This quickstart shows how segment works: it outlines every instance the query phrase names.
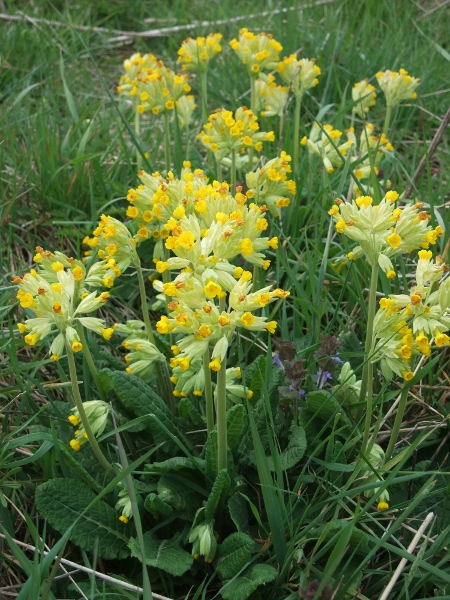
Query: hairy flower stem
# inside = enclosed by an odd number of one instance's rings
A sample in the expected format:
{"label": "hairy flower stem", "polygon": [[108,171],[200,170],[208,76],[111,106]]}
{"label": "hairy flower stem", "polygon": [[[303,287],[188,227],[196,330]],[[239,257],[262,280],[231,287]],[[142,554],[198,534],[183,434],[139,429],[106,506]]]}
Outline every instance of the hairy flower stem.
{"label": "hairy flower stem", "polygon": [[89,442],[96,457],[105,470],[114,474],[114,470],[112,466],[106,458],[100,448],[90,426],[90,424],[84,408],[78,384],[75,362],[73,352],[70,344],[66,343],[66,347],[69,369],[71,383],[76,406],[79,414]]}
{"label": "hairy flower stem", "polygon": [[391,118],[392,108],[391,106],[387,106],[385,120],[383,127],[383,132],[387,137]]}
{"label": "hairy flower stem", "polygon": [[[256,115],[256,82],[255,78],[251,76],[250,79],[251,86],[250,89],[251,94],[250,99],[250,107],[253,114]],[[254,150],[252,145],[249,149],[248,158],[249,156],[247,169],[249,172],[253,170],[253,160]]]}
{"label": "hairy flower stem", "polygon": [[209,367],[210,357],[209,348],[203,356],[203,365],[205,381],[205,393],[206,411],[207,429],[208,435],[214,427],[214,409],[212,388],[211,375],[211,371]]}
{"label": "hairy flower stem", "polygon": [[231,157],[231,172],[230,176],[231,180],[231,190],[232,194],[235,194],[236,182],[236,150],[232,150]]}
{"label": "hairy flower stem", "polygon": [[203,70],[201,73],[201,85],[202,107],[202,116],[203,122],[205,125],[208,121],[207,100],[207,71]]}
{"label": "hairy flower stem", "polygon": [[[227,469],[227,433],[226,410],[226,355],[222,362],[217,378],[216,401],[217,440],[218,446],[218,453],[217,464],[218,474],[223,469]],[[221,298],[219,301],[219,312],[225,311],[225,298]]]}
{"label": "hairy flower stem", "polygon": [[101,384],[99,377],[98,372],[88,345],[83,326],[79,322],[77,329],[78,334],[82,345],[82,349],[87,363],[92,377],[102,400],[107,403],[107,397],[105,392]]}
{"label": "hairy flower stem", "polygon": [[295,96],[294,128],[294,146],[293,159],[294,173],[294,177],[298,176],[299,147],[300,120],[300,116],[302,100],[302,96],[300,94]]}
{"label": "hairy flower stem", "polygon": [[[136,108],[135,113],[134,127],[136,135],[138,138],[140,135],[140,113],[139,113]],[[141,154],[137,145],[136,146],[136,156],[137,170],[139,171],[141,168],[142,158]]]}
{"label": "hairy flower stem", "polygon": [[[368,443],[370,431],[372,415],[373,377],[373,365],[370,360],[373,349],[373,342],[374,334],[373,329],[376,305],[376,295],[379,269],[378,264],[372,266],[372,272],[369,293],[367,326],[365,346],[365,362],[363,370],[359,400],[361,406],[358,410],[357,421],[362,415],[362,411],[365,410],[365,425],[361,449],[361,453],[364,454]],[[362,406],[367,397],[366,407]]]}
{"label": "hairy flower stem", "polygon": [[169,119],[169,115],[166,111],[164,114],[164,121],[165,143],[165,160],[167,174],[169,172],[171,167],[170,144],[170,134]]}
{"label": "hairy flower stem", "polygon": [[394,424],[387,449],[385,453],[385,462],[389,461],[391,457],[397,441],[405,410],[409,391],[410,387],[409,385],[405,385],[402,390]]}
{"label": "hairy flower stem", "polygon": [[[140,263],[135,264],[137,272],[139,287],[142,310],[145,327],[148,339],[151,343],[155,344],[155,340],[150,320],[146,296],[144,280]],[[167,403],[171,411],[175,415],[176,413],[176,408],[172,392],[167,366],[164,371],[159,363],[157,361],[155,368],[161,392]]]}

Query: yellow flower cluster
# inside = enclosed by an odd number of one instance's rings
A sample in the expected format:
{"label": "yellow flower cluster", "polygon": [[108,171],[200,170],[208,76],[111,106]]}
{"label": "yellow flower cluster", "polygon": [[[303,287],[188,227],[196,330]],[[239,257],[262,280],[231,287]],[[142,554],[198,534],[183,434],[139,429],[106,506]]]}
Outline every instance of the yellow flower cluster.
{"label": "yellow flower cluster", "polygon": [[344,164],[344,157],[353,143],[350,139],[340,145],[342,132],[334,128],[329,124],[322,126],[314,122],[308,139],[305,135],[300,142],[302,146],[306,146],[311,154],[320,157],[328,173],[332,173],[335,168]]}
{"label": "yellow flower cluster", "polygon": [[[91,429],[92,433],[97,437],[101,435],[106,427],[110,406],[109,404],[100,400],[84,401],[83,407]],[[88,440],[88,437],[77,408],[71,409],[71,414],[68,418],[69,422],[75,427],[77,428],[74,433],[74,437],[69,444],[72,449],[76,452],[78,452],[83,444]]]}
{"label": "yellow flower cluster", "polygon": [[290,202],[289,196],[294,196],[296,192],[296,185],[294,180],[289,180],[288,176],[292,171],[290,164],[292,158],[286,152],[282,151],[280,156],[269,161],[262,167],[253,172],[248,173],[246,176],[247,189],[246,196],[251,199],[259,206],[267,206],[273,216],[279,216],[281,208],[289,206]]}
{"label": "yellow flower cluster", "polygon": [[180,127],[180,128],[184,128],[188,127],[192,122],[193,118],[193,114],[196,108],[195,100],[193,95],[183,95],[176,101],[177,115]]}
{"label": "yellow flower cluster", "polygon": [[140,113],[151,111],[154,115],[170,112],[175,108],[175,102],[183,95],[191,91],[187,74],[177,74],[169,68],[160,63],[157,68],[149,70],[141,77],[137,79],[136,85],[130,92],[130,96],[138,95],[139,103],[136,110]]}
{"label": "yellow flower cluster", "polygon": [[189,37],[183,41],[178,53],[178,62],[182,65],[182,69],[192,71],[206,71],[210,60],[218,53],[222,50],[221,42],[222,34],[218,33],[215,34],[211,33],[206,37],[200,37],[193,39]]}
{"label": "yellow flower cluster", "polygon": [[138,102],[139,97],[137,93],[137,87],[138,83],[148,72],[158,68],[158,61],[153,54],[144,54],[143,56],[139,53],[135,53],[130,58],[125,60],[123,64],[125,72],[120,78],[119,85],[117,89],[119,95],[132,101],[135,106]]}
{"label": "yellow flower cluster", "polygon": [[302,97],[305,91],[314,87],[319,84],[318,76],[321,75],[321,69],[315,63],[315,59],[299,59],[293,54],[288,57],[286,57],[278,64],[277,69],[283,80],[288,84],[295,96]]}
{"label": "yellow flower cluster", "polygon": [[374,86],[369,83],[367,78],[359,82],[355,83],[352,89],[352,99],[355,104],[352,110],[354,114],[358,115],[362,118],[365,118],[366,114],[369,112],[371,107],[376,105],[376,99],[377,95]]}
{"label": "yellow flower cluster", "polygon": [[275,77],[271,74],[267,74],[267,82],[262,79],[257,79],[255,83],[255,111],[265,117],[277,116],[281,118],[283,116],[288,97],[289,87],[277,85],[275,81]]}
{"label": "yellow flower cluster", "polygon": [[22,278],[15,276],[13,282],[18,288],[17,296],[21,307],[30,311],[35,316],[18,325],[19,332],[25,334],[24,341],[32,347],[49,335],[57,334],[50,347],[50,359],[57,361],[64,352],[67,343],[75,353],[83,349],[76,328],[78,323],[110,340],[115,329],[107,327],[103,319],[83,316],[97,309],[107,301],[110,293],[89,292],[85,285],[91,285],[96,276],[91,277],[91,273],[86,271],[82,262],[66,256],[60,252],[52,253],[37,246],[34,259],[38,267],[33,269]]}
{"label": "yellow flower cluster", "polygon": [[208,123],[205,124],[202,132],[197,136],[206,147],[213,152],[217,160],[220,161],[224,158],[230,156],[233,151],[244,153],[246,149],[253,148],[258,152],[262,151],[263,141],[274,141],[275,137],[273,132],[260,132],[257,118],[249,108],[241,107],[236,110],[234,116],[232,112],[224,109],[218,109],[208,117]]}
{"label": "yellow flower cluster", "polygon": [[391,258],[399,254],[409,253],[414,249],[423,248],[427,250],[430,244],[435,244],[437,240],[443,233],[442,227],[438,226],[434,229],[429,226],[430,215],[421,210],[422,204],[418,203],[395,208],[395,203],[399,196],[396,191],[388,191],[379,204],[375,205],[372,196],[359,196],[355,201],[347,202],[337,199],[329,212],[335,222],[337,232],[346,236],[359,244],[349,253],[348,258],[353,261],[364,255],[372,265],[379,265],[389,278],[395,277]]}
{"label": "yellow flower cluster", "polygon": [[283,49],[282,45],[271,36],[273,35],[262,32],[257,35],[251,32],[246,28],[242,28],[239,32],[239,39],[233,39],[230,43],[231,48],[233,49],[246,67],[248,72],[251,77],[257,77],[261,71],[275,69],[279,60],[279,54]]}
{"label": "yellow flower cluster", "polygon": [[387,106],[392,108],[404,100],[416,99],[417,97],[416,89],[420,82],[420,79],[410,76],[406,70],[400,68],[399,72],[387,70],[383,72],[378,72],[376,76],[378,83],[386,98]]}
{"label": "yellow flower cluster", "polygon": [[437,291],[433,291],[433,284],[439,281],[445,269],[444,265],[439,257],[434,261],[430,250],[421,250],[418,254],[419,258],[416,269],[416,285],[410,289],[410,294],[390,295],[379,300],[380,308],[375,317],[374,328],[376,340],[375,352],[372,361],[378,361],[385,376],[390,379],[394,373],[401,375],[407,380],[413,379],[413,372],[411,368],[415,356],[420,355],[430,356],[433,336],[435,345],[439,347],[450,344],[450,336],[446,333],[450,328],[450,279],[443,280]]}

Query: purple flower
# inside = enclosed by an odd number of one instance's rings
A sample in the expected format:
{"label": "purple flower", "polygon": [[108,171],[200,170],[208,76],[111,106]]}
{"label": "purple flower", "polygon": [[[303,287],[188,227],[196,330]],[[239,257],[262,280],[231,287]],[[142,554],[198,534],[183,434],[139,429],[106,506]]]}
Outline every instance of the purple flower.
{"label": "purple flower", "polygon": [[272,365],[275,365],[280,367],[284,369],[283,363],[281,361],[278,354],[276,352],[273,356],[273,360]]}
{"label": "purple flower", "polygon": [[335,357],[331,357],[331,362],[332,360],[333,364],[339,364],[343,365],[345,363],[338,357],[340,356],[333,356]]}
{"label": "purple flower", "polygon": [[320,370],[316,373],[317,385],[320,390],[324,385],[326,381],[332,379],[332,375],[327,371],[324,371]]}

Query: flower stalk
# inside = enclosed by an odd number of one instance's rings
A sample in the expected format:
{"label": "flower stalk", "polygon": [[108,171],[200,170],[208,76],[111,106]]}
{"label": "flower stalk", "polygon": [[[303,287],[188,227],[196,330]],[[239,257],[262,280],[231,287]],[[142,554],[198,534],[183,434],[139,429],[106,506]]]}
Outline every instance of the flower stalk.
{"label": "flower stalk", "polygon": [[397,441],[405,410],[409,391],[411,385],[404,385],[402,390],[400,399],[393,427],[385,455],[385,462],[389,461],[391,457]]}
{"label": "flower stalk", "polygon": [[91,352],[90,352],[83,326],[79,322],[77,329],[80,340],[82,344],[82,349],[87,363],[92,377],[103,402],[107,402],[106,394],[101,384],[97,369],[94,362]]}
{"label": "flower stalk", "polygon": [[169,173],[171,166],[170,143],[170,132],[169,119],[169,115],[166,111],[164,114],[164,121],[165,143],[165,156],[166,172]]}
{"label": "flower stalk", "polygon": [[208,349],[203,356],[203,366],[205,381],[205,392],[206,412],[207,430],[208,434],[213,430],[214,426],[214,408],[212,388],[211,375],[211,371],[209,367],[210,357],[210,353]]}
{"label": "flower stalk", "polygon": [[83,402],[81,397],[77,378],[76,367],[73,352],[70,344],[66,342],[66,349],[68,361],[70,377],[73,392],[76,405],[78,411],[89,442],[95,455],[100,463],[105,469],[107,471],[114,474],[114,470],[112,466],[106,458],[99,446],[90,426],[89,420],[84,409]]}

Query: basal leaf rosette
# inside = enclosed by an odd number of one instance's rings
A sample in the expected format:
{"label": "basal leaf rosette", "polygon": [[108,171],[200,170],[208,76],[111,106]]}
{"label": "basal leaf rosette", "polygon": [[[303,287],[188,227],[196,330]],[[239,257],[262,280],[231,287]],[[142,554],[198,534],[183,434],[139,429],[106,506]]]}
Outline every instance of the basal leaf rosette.
{"label": "basal leaf rosette", "polygon": [[436,286],[446,269],[439,256],[434,261],[430,250],[420,250],[416,270],[416,285],[411,288],[409,294],[390,295],[379,300],[380,308],[375,317],[374,327],[376,343],[372,362],[380,361],[380,366],[386,378],[391,379],[394,373],[408,380],[412,379],[415,357],[430,356],[433,340],[436,347],[446,346],[450,344],[448,332],[450,328],[450,278],[445,279],[436,290]]}
{"label": "basal leaf rosette", "polygon": [[315,59],[308,59],[306,58],[298,59],[294,53],[289,56],[284,58],[277,66],[277,71],[285,83],[289,85],[295,96],[301,98],[306,90],[310,89],[316,86],[319,82],[318,78],[321,74],[321,69],[315,63]]}
{"label": "basal leaf rosette", "polygon": [[219,33],[211,33],[205,37],[198,37],[195,39],[189,37],[183,41],[181,46],[178,51],[178,61],[181,65],[182,70],[203,72],[207,70],[211,59],[219,53],[223,49],[220,43],[223,36]]}
{"label": "basal leaf rosette", "polygon": [[239,38],[231,40],[229,44],[239,57],[242,63],[246,66],[249,76],[255,78],[263,71],[269,71],[275,69],[279,60],[279,54],[283,49],[282,45],[271,36],[273,35],[262,32],[258,34],[254,34],[246,28],[242,28],[239,32]]}
{"label": "basal leaf rosette", "polygon": [[286,152],[282,151],[280,156],[273,159],[264,164],[264,166],[246,175],[246,181],[248,189],[246,193],[247,198],[251,199],[259,206],[267,206],[273,216],[279,216],[281,208],[289,206],[290,202],[290,197],[294,196],[296,192],[296,185],[294,180],[287,179],[292,170],[290,164],[291,158]]}
{"label": "basal leaf rosette", "polygon": [[220,162],[224,158],[231,156],[233,152],[239,152],[243,153],[248,149],[252,148],[258,152],[262,150],[264,140],[273,142],[275,138],[273,131],[267,132],[263,132],[259,131],[259,126],[256,115],[249,109],[245,107],[238,107],[233,116],[233,112],[222,108],[218,109],[208,117],[208,121],[198,136],[197,136],[205,147],[213,152],[216,160]]}
{"label": "basal leaf rosette", "polygon": [[422,203],[410,204],[396,208],[395,204],[399,194],[394,191],[389,191],[378,205],[374,204],[373,198],[369,196],[361,196],[352,202],[347,202],[337,199],[335,204],[328,213],[334,218],[337,233],[344,235],[359,244],[349,253],[348,258],[352,260],[365,256],[371,265],[379,265],[389,278],[395,277],[391,259],[400,254],[408,253],[415,249],[426,248],[436,243],[438,237],[443,234],[443,229],[438,225],[434,230],[429,224],[430,217],[426,212],[421,210]]}
{"label": "basal leaf rosette", "polygon": [[115,329],[107,327],[104,319],[86,316],[105,304],[109,296],[109,292],[89,292],[86,287],[89,276],[81,262],[67,257],[60,252],[53,254],[38,247],[35,258],[39,266],[27,273],[22,278],[15,276],[12,282],[18,286],[17,297],[22,308],[26,309],[35,316],[18,324],[19,333],[25,334],[24,339],[27,345],[33,346],[50,335],[53,339],[50,348],[50,359],[57,361],[62,355],[67,343],[75,353],[83,349],[76,328],[79,324],[101,335],[106,339],[110,339]]}

